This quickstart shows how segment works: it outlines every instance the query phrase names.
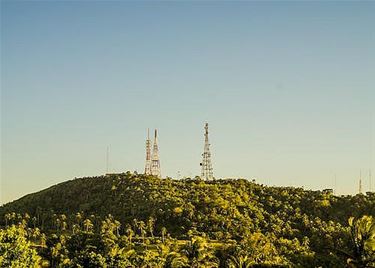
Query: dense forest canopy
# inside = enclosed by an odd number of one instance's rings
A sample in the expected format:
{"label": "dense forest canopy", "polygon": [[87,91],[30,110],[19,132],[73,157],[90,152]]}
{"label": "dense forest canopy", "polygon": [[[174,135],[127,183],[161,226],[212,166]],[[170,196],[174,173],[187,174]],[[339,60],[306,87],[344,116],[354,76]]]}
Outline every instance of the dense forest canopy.
{"label": "dense forest canopy", "polygon": [[[371,193],[348,196],[337,196],[328,191],[308,191],[301,188],[285,187],[267,187],[244,179],[204,181],[197,179],[174,180],[169,178],[164,179],[128,173],[76,179],[62,183],[7,204],[0,207],[0,267],[18,267],[16,262],[32,263],[48,267],[273,267],[375,267],[375,194]],[[21,252],[16,255],[9,252]]]}

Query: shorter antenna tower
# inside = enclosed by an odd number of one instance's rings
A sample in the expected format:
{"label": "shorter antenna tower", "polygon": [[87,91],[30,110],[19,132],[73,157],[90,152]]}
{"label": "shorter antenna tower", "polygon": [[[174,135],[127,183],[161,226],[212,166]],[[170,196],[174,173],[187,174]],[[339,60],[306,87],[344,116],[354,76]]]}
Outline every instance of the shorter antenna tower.
{"label": "shorter antenna tower", "polygon": [[211,155],[209,147],[210,147],[208,135],[208,123],[206,123],[205,126],[205,136],[204,151],[202,155],[203,157],[201,165],[202,168],[201,173],[201,178],[204,180],[212,180],[213,178],[213,170],[211,160]]}
{"label": "shorter antenna tower", "polygon": [[151,175],[151,141],[149,135],[149,128],[147,133],[146,148],[146,156],[145,169],[144,173],[147,175]]}

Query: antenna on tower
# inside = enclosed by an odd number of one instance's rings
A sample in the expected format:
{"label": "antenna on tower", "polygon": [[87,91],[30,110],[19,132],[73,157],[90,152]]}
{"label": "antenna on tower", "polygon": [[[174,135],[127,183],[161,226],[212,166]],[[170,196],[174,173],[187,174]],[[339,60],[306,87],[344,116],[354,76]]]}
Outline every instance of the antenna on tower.
{"label": "antenna on tower", "polygon": [[337,195],[337,178],[335,173],[334,176],[334,194]]}
{"label": "antenna on tower", "polygon": [[369,169],[369,191],[372,192],[372,175],[371,177],[372,173],[371,175],[371,169]]}
{"label": "antenna on tower", "polygon": [[360,169],[359,187],[359,194],[362,194],[362,174]]}
{"label": "antenna on tower", "polygon": [[213,178],[213,170],[211,160],[211,155],[209,147],[210,146],[209,142],[208,133],[208,123],[206,123],[205,126],[205,136],[204,151],[202,155],[203,156],[202,163],[200,163],[201,167],[202,167],[201,174],[201,178],[204,180],[212,180]]}
{"label": "antenna on tower", "polygon": [[106,155],[106,174],[110,173],[109,172],[109,146],[107,146]]}

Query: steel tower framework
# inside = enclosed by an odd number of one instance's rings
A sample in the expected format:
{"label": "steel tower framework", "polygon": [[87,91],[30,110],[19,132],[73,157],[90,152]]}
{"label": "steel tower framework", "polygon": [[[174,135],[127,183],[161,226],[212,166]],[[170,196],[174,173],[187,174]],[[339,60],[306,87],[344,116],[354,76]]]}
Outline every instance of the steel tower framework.
{"label": "steel tower framework", "polygon": [[160,178],[161,176],[160,162],[158,149],[157,136],[157,131],[155,128],[155,133],[154,140],[152,156],[151,167],[151,174],[155,176]]}
{"label": "steel tower framework", "polygon": [[208,123],[206,123],[205,126],[205,136],[204,151],[202,155],[203,159],[202,158],[201,169],[201,178],[204,180],[211,180],[214,178],[213,175],[213,170],[211,160],[210,146],[209,142],[208,133]]}
{"label": "steel tower framework", "polygon": [[152,174],[151,171],[151,141],[149,135],[149,128],[147,133],[146,148],[146,156],[145,169],[144,173],[147,175],[151,175]]}

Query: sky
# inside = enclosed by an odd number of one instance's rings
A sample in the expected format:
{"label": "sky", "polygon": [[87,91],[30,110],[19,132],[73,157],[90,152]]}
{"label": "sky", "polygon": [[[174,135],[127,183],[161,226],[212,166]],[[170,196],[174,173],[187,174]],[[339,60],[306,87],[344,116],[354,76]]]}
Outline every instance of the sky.
{"label": "sky", "polygon": [[281,2],[210,2],[55,1],[1,1],[1,188],[0,203],[5,203],[75,177],[100,175],[106,173],[106,151],[109,146],[109,172],[137,171],[143,173],[145,158],[145,140],[148,129],[158,128],[162,175],[173,177],[199,176],[204,139],[204,123],[209,122],[214,177],[219,178],[256,178],[257,182],[269,185],[302,187],[309,189],[335,188],[336,194],[354,194],[358,192],[359,176],[362,171],[364,192],[369,190],[369,168],[373,174],[372,191],[375,187],[375,2],[367,1]]}

